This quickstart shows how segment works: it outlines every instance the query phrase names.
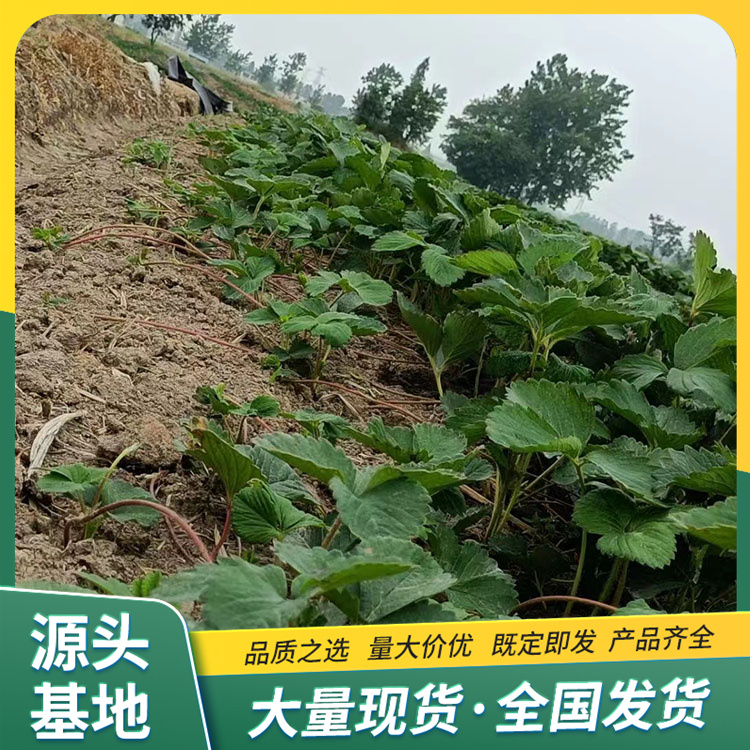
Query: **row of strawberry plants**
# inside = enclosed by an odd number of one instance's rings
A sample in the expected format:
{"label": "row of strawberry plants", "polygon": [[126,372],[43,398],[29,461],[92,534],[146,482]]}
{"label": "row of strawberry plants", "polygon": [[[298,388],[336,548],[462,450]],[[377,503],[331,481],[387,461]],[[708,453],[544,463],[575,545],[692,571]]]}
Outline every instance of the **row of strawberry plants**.
{"label": "row of strawberry plants", "polygon": [[[736,542],[736,460],[731,442],[736,418],[736,280],[729,271],[715,271],[716,255],[709,238],[698,232],[692,280],[635,257],[624,274],[622,252],[544,214],[468,186],[420,155],[402,152],[339,119],[260,111],[242,125],[196,133],[211,151],[202,161],[209,177],[189,188],[170,186],[196,218],[174,230],[225,276],[224,294],[232,304],[252,303],[248,326],[276,325],[279,333],[266,361],[273,378],[320,379],[332,349],[346,347],[354,337],[384,334],[394,295],[401,316],[422,345],[442,406],[444,424],[389,425],[376,418],[363,427],[336,415],[306,410],[282,415],[268,396],[241,403],[228,399],[222,387],[203,388],[198,396],[209,412],[190,424],[185,448],[197,467],[219,477],[227,509],[223,534],[213,551],[196,546],[205,563],[162,580],[155,594],[178,603],[201,603],[201,627],[248,627],[351,622],[411,621],[509,616],[519,605],[515,583],[492,556],[506,545],[511,524],[524,527],[513,512],[543,518],[549,492],[566,508],[549,533],[567,541],[578,536],[574,570],[564,596],[567,614],[582,595],[608,612],[621,605],[631,565],[656,570],[674,567],[657,592],[681,589],[680,604],[694,596],[696,580],[714,594],[717,583],[701,572],[710,557],[732,565]],[[113,471],[61,466],[40,481],[40,489],[77,495],[89,511],[79,521],[89,524],[106,513],[166,514],[151,500],[131,496],[111,478]],[[268,433],[246,446],[236,422],[263,417],[293,420],[298,432]],[[296,275],[304,294],[294,302],[273,298],[265,287],[275,274]],[[382,464],[360,468],[340,448],[351,439],[385,456]],[[241,556],[220,555],[231,529],[251,548]],[[465,504],[470,487],[489,502],[477,508]],[[313,494],[300,475],[325,488]],[[688,567],[693,580],[674,581]],[[596,537],[596,558],[590,550],[589,535]]]}

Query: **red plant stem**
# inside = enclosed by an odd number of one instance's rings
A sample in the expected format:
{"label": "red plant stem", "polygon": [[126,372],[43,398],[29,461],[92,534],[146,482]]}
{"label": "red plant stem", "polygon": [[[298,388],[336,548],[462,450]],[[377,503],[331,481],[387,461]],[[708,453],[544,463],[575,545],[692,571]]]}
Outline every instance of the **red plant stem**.
{"label": "red plant stem", "polygon": [[297,378],[293,382],[331,386],[339,389],[367,399],[373,401],[377,400],[368,394],[362,389],[355,386],[349,386],[335,382],[319,379],[307,379]]}
{"label": "red plant stem", "polygon": [[414,346],[419,346],[419,342],[415,339],[397,329],[393,328],[392,327],[391,332],[395,335],[406,341]]}
{"label": "red plant stem", "polygon": [[360,356],[393,364],[402,364],[412,366],[416,366],[425,365],[426,363],[419,361],[414,361],[398,359],[395,359],[391,357],[375,355],[362,350],[358,350],[354,352],[358,357]]}
{"label": "red plant stem", "polygon": [[200,554],[206,562],[214,562],[208,549],[188,522],[173,510],[156,502],[138,499],[129,499],[112,503],[101,507],[86,516],[70,519],[69,523],[86,524],[97,517],[118,508],[132,506],[147,507],[160,513],[178,526],[188,535]]}
{"label": "red plant stem", "polygon": [[185,334],[199,339],[203,339],[226,347],[240,351],[251,356],[255,356],[255,352],[250,349],[198,331],[138,318],[124,318],[94,314],[95,318],[112,322],[123,323],[133,323],[156,328]]}
{"label": "red plant stem", "polygon": [[178,539],[171,521],[164,515],[164,522],[170,537],[174,545],[181,555],[188,563],[192,563],[192,558]]}
{"label": "red plant stem", "polygon": [[173,262],[169,261],[161,262],[148,262],[144,265],[172,265],[183,268],[187,268],[195,270],[229,287],[238,293],[257,309],[264,306],[249,294],[219,274],[212,271],[197,264]]}
{"label": "red plant stem", "polygon": [[342,523],[341,517],[337,516],[331,527],[320,545],[323,549],[327,549],[334,538],[338,532]]}
{"label": "red plant stem", "polygon": [[327,385],[353,394],[368,401],[374,405],[380,406],[401,412],[408,417],[416,422],[420,421],[419,417],[412,412],[399,406],[392,402],[379,400],[370,396],[360,389],[346,386],[330,381],[306,379],[296,379],[291,382],[319,385]]}
{"label": "red plant stem", "polygon": [[[414,348],[410,349],[407,347],[397,343],[396,341],[389,340],[389,345],[409,354],[414,355],[417,350],[419,346],[417,343],[412,344]],[[423,360],[420,364],[426,364]]]}
{"label": "red plant stem", "polygon": [[[73,238],[68,244],[93,234],[100,234],[109,230],[116,229],[137,230],[141,229],[158,232],[165,233],[178,239],[187,247],[191,249],[195,254],[208,260],[212,258],[202,251],[194,244],[178,233],[166,228],[160,227],[156,227],[146,224],[112,224],[102,226],[95,229],[89,230]],[[182,244],[176,246],[184,249]]]}
{"label": "red plant stem", "polygon": [[385,401],[380,402],[388,405],[401,404],[409,404],[415,406],[434,404],[438,404],[441,403],[437,400],[428,400],[406,399],[389,399]]}
{"label": "red plant stem", "polygon": [[[184,547],[177,537],[172,523],[167,516],[163,516],[164,521],[169,535],[175,547],[179,552],[185,561],[192,565],[193,560],[188,551]],[[157,480],[161,477],[164,472],[160,471],[152,477],[149,487],[149,494],[153,497],[155,502],[158,502],[156,495],[157,490],[156,485]]]}
{"label": "red plant stem", "polygon": [[211,561],[215,562],[220,552],[227,540],[231,527],[232,510],[231,503],[228,501],[224,525],[220,539],[211,553]]}
{"label": "red plant stem", "polygon": [[532,598],[521,603],[511,610],[511,615],[521,610],[539,603],[545,603],[549,601],[561,601],[578,603],[589,606],[602,608],[610,612],[615,612],[617,608],[611,605],[591,599],[576,596],[562,595],[549,595]]}
{"label": "red plant stem", "polygon": [[88,243],[102,239],[136,239],[144,241],[151,242],[175,248],[192,254],[196,254],[205,259],[211,259],[209,256],[196,249],[193,249],[185,245],[172,242],[156,237],[127,233],[121,233],[108,233],[89,235],[76,239],[72,240],[64,245],[65,249]]}
{"label": "red plant stem", "polygon": [[[409,400],[402,401],[405,403],[414,403],[437,404],[441,403],[438,399],[434,399],[417,396],[412,396],[401,391],[378,384],[371,384],[374,388],[400,396],[405,397],[410,396]],[[400,401],[391,401],[391,403],[403,403]]]}

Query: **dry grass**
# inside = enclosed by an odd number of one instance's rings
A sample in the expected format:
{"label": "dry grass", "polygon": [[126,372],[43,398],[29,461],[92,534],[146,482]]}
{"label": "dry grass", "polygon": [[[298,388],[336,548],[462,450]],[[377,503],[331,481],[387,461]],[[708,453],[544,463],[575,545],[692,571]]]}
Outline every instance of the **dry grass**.
{"label": "dry grass", "polygon": [[118,48],[94,32],[96,28],[88,19],[74,16],[53,16],[43,20],[24,35],[17,47],[15,69],[16,93],[16,137],[23,140],[29,137],[39,141],[50,128],[75,128],[90,118],[102,117],[143,119],[180,113],[173,95],[166,88],[159,97],[152,90],[145,68],[127,58]]}

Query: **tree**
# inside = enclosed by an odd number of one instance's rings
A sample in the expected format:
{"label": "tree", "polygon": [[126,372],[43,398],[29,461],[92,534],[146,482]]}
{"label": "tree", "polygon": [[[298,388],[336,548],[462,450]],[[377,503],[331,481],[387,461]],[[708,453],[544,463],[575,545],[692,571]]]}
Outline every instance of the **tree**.
{"label": "tree", "polygon": [[148,14],[143,17],[143,25],[150,30],[150,43],[153,46],[157,38],[166,32],[176,29],[182,29],[186,23],[192,19],[192,14],[164,14],[158,15]]}
{"label": "tree", "polygon": [[429,69],[429,57],[418,65],[409,82],[395,99],[390,117],[390,125],[400,136],[400,140],[405,143],[421,144],[427,141],[429,135],[435,126],[446,105],[447,88],[434,84],[429,90],[425,84],[426,75]]}
{"label": "tree", "polygon": [[321,106],[323,99],[326,94],[325,87],[323,84],[312,85],[306,84],[300,88],[300,97],[308,102],[311,107],[321,108]]}
{"label": "tree", "polygon": [[283,63],[282,74],[279,84],[279,90],[285,95],[290,96],[295,92],[299,84],[299,74],[305,67],[307,63],[307,57],[305,53],[301,52],[291,54],[288,59]]}
{"label": "tree", "polygon": [[325,93],[325,87],[323,84],[319,84],[313,87],[310,93],[308,100],[309,104],[314,107],[320,107]]}
{"label": "tree", "polygon": [[685,253],[682,237],[685,227],[677,224],[670,219],[665,219],[662,215],[654,214],[650,214],[649,217],[651,237],[651,251],[653,256],[664,258],[669,258],[673,256],[677,259]]}
{"label": "tree", "polygon": [[425,82],[429,66],[429,57],[418,65],[405,87],[403,77],[392,65],[385,63],[369,71],[362,79],[363,87],[359,89],[353,101],[355,121],[365,125],[374,132],[380,134],[399,145],[424,144],[435,126],[446,105],[446,88],[434,83],[429,89]]}
{"label": "tree", "polygon": [[225,61],[224,66],[228,71],[239,75],[250,75],[253,68],[253,64],[251,60],[252,52],[243,52],[236,49],[230,51]]}
{"label": "tree", "polygon": [[477,185],[532,204],[544,202],[553,207],[561,207],[574,195],[590,196],[598,181],[610,180],[624,162],[633,156],[622,146],[626,121],[623,114],[632,91],[612,78],[593,71],[585,73],[576,68],[568,68],[566,55],[557,54],[544,63],[539,62],[527,81],[517,90],[507,84],[493,96],[471,101],[460,117],[451,116],[442,148],[461,176]]}
{"label": "tree", "polygon": [[320,107],[323,111],[329,115],[334,116],[344,115],[347,114],[347,110],[345,106],[346,100],[342,95],[336,94],[329,92],[325,92],[321,98]]}
{"label": "tree", "polygon": [[220,14],[203,14],[193,23],[185,36],[185,40],[189,49],[208,58],[212,59],[229,52],[231,39],[235,28],[232,24],[219,22]]}
{"label": "tree", "polygon": [[586,212],[579,212],[566,217],[574,222],[584,230],[611,240],[621,245],[637,249],[644,249],[650,253],[651,237],[644,231],[628,227],[621,227],[615,222],[610,223],[605,220]]}
{"label": "tree", "polygon": [[261,65],[255,70],[255,80],[262,86],[270,90],[275,89],[275,76],[278,65],[278,58],[276,54],[265,57]]}
{"label": "tree", "polygon": [[354,109],[353,113],[355,121],[365,125],[372,131],[382,133],[387,128],[395,98],[399,89],[403,83],[403,77],[393,66],[387,63],[383,63],[367,72],[361,79],[364,86],[358,90],[353,101]]}

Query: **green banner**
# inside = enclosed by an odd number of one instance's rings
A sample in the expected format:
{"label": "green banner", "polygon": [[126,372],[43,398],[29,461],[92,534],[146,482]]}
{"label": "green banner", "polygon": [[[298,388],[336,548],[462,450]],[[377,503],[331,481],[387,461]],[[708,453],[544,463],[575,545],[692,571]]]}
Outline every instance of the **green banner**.
{"label": "green banner", "polygon": [[272,748],[291,742],[316,748],[389,746],[446,749],[508,742],[528,748],[554,748],[571,750],[581,747],[652,747],[662,750],[706,747],[706,743],[725,743],[735,747],[746,697],[747,658],[671,660],[640,663],[622,662],[528,666],[418,669],[240,676],[222,676],[199,678],[214,750],[233,750],[240,747]]}
{"label": "green banner", "polygon": [[19,750],[38,746],[39,741],[85,740],[87,747],[110,748],[122,747],[123,741],[139,741],[153,748],[177,747],[181,750],[205,750],[209,745],[184,621],[172,607],[160,601],[76,594],[37,592],[0,588],[0,644],[0,735],[3,747]]}

